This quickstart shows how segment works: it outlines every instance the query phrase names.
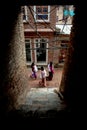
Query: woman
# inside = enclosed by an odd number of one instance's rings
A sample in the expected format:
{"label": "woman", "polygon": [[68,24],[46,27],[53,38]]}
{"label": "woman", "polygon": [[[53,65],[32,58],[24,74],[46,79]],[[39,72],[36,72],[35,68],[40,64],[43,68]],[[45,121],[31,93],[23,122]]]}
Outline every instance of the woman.
{"label": "woman", "polygon": [[37,76],[37,71],[38,71],[37,67],[34,62],[31,64],[32,72],[33,73],[29,76],[32,78],[35,78],[36,80]]}
{"label": "woman", "polygon": [[40,75],[42,80],[39,82],[39,84],[42,88],[42,86],[46,87],[46,74],[47,76],[46,71],[42,65],[41,70],[41,74]]}
{"label": "woman", "polygon": [[53,62],[50,62],[48,65],[49,76],[45,79],[49,81],[52,80],[54,72]]}

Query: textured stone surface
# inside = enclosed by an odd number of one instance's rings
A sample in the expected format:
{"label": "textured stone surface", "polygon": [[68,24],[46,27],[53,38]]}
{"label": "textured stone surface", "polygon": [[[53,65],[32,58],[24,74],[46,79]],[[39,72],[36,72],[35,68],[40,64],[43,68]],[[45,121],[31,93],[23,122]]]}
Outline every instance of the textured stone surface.
{"label": "textured stone surface", "polygon": [[21,103],[18,109],[22,112],[23,116],[27,117],[31,117],[35,118],[33,117],[43,118],[47,118],[51,117],[52,118],[58,115],[56,114],[61,111],[64,111],[67,107],[66,103],[64,101],[60,100],[60,99],[56,93],[53,91],[57,88],[31,88],[29,92],[27,92],[26,96],[25,101],[22,105]]}

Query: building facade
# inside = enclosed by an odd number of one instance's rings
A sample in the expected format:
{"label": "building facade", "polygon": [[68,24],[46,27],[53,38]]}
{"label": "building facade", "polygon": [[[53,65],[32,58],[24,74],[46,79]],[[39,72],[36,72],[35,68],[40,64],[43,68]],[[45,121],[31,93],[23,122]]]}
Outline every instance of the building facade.
{"label": "building facade", "polygon": [[[54,64],[59,63],[64,61],[62,57],[66,57],[64,55],[64,49],[60,49],[63,45],[61,44],[64,44],[64,47],[69,41],[69,35],[59,34],[60,29],[56,31],[56,26],[57,10],[57,6],[49,6],[51,5],[45,6],[41,6],[37,5],[39,6],[23,6],[22,9],[23,21],[24,27],[25,45],[26,57],[26,61],[27,65],[32,65],[30,64],[34,61],[37,65],[47,65],[49,61],[53,61]],[[59,33],[56,33],[57,32]]]}

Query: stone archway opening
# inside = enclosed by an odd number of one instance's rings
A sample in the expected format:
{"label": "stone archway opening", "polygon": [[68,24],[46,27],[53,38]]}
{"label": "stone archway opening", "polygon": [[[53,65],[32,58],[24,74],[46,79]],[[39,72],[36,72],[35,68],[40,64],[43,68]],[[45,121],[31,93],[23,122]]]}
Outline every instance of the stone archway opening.
{"label": "stone archway opening", "polygon": [[[7,27],[4,21],[3,24],[5,24],[6,32],[3,32],[3,30],[1,27],[1,32],[2,36],[0,48],[1,50],[1,52],[0,52],[3,57],[0,57],[1,59],[1,67],[0,71],[1,71],[0,77],[1,91],[1,96],[2,104],[1,110],[6,112],[10,110],[15,110],[15,106],[16,106],[18,102],[18,98],[22,101],[26,95],[26,93],[28,85],[27,71],[26,69],[25,58],[23,57],[24,51],[24,40],[23,27],[21,14],[19,4],[17,7],[15,4],[13,9],[11,6],[7,13],[10,14],[10,8],[13,12],[14,16],[15,17],[11,18],[10,23],[8,19],[7,21],[8,25]],[[78,77],[79,73],[78,69],[80,69],[78,66],[79,61],[79,57],[80,51],[78,43],[79,30],[80,30],[79,25],[79,17],[80,17],[78,13],[79,11],[78,7],[76,5],[77,12],[73,22],[73,26],[71,36],[71,44],[67,59],[64,67],[64,71],[61,84],[60,87],[60,92],[64,97],[70,104],[73,104],[73,102],[78,100],[76,94],[77,91],[78,87],[72,87],[78,84]],[[4,15],[2,16],[1,14],[1,16],[3,20],[5,19]],[[75,30],[75,26],[79,27],[78,28],[77,30]],[[3,49],[5,50],[5,54],[2,50]],[[73,97],[72,93],[74,93],[75,94]],[[77,18],[78,15],[78,20]],[[78,32],[78,37],[77,35]],[[6,39],[3,38],[5,37]],[[15,9],[15,13],[14,11]],[[5,44],[5,48],[4,46]]]}

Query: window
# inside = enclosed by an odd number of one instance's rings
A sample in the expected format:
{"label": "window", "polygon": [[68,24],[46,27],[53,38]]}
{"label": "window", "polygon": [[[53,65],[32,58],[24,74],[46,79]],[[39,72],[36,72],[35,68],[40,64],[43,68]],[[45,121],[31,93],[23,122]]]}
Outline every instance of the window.
{"label": "window", "polygon": [[45,48],[47,48],[47,39],[36,39],[35,41],[35,45],[36,51],[35,49],[36,57],[36,62],[39,63],[46,63],[47,62],[47,58],[48,52],[46,51],[49,51]]}
{"label": "window", "polygon": [[41,13],[42,11],[42,10],[39,6],[36,11],[36,13]]}
{"label": "window", "polygon": [[22,10],[23,18],[23,22],[27,22],[28,20],[28,11],[27,13],[28,9],[27,11],[27,6],[22,6]]}
{"label": "window", "polygon": [[47,13],[50,11],[50,6],[34,6],[35,16],[36,21],[40,22],[44,22],[44,20],[47,21],[49,21],[49,14],[51,13]]}
{"label": "window", "polygon": [[47,13],[48,12],[48,8],[44,7],[43,9],[44,10],[42,11]]}
{"label": "window", "polygon": [[26,54],[26,60],[27,62],[31,62],[31,52],[30,47],[31,49],[30,44],[30,40],[25,40],[25,44]]}

